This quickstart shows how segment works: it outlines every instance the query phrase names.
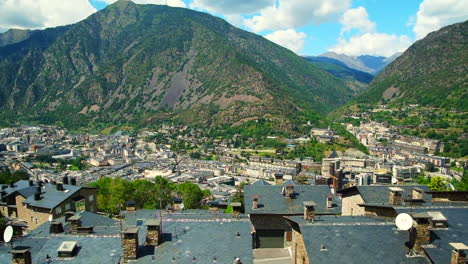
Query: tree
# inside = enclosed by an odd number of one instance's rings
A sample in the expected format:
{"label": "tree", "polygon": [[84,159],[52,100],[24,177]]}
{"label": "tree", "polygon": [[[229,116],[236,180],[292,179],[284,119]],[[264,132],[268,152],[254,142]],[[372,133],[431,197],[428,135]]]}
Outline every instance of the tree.
{"label": "tree", "polygon": [[432,191],[442,191],[447,190],[447,187],[448,181],[444,178],[440,176],[434,176],[429,178],[431,179],[427,185]]}
{"label": "tree", "polygon": [[302,185],[304,185],[308,184],[308,182],[309,178],[305,175],[298,175],[295,179],[296,182]]}
{"label": "tree", "polygon": [[195,184],[189,182],[185,182],[183,183],[178,185],[176,190],[177,194],[178,194],[182,197],[184,205],[186,209],[195,209],[200,207],[200,203],[203,198],[204,195],[199,186]]}

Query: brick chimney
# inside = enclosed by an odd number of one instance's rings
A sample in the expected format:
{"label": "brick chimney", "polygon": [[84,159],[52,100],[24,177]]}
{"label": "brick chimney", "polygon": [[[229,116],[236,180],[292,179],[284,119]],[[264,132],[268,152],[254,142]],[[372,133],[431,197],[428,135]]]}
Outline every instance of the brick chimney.
{"label": "brick chimney", "polygon": [[389,196],[389,204],[392,205],[401,205],[403,201],[402,192],[405,191],[401,188],[395,187],[389,187],[390,191]]}
{"label": "brick chimney", "polygon": [[420,213],[416,213],[412,215],[413,220],[414,218],[415,223],[410,230],[410,243],[414,251],[418,253],[422,252],[422,245],[430,243],[430,228],[431,224],[430,222],[431,216],[426,212],[422,212]]}
{"label": "brick chimney", "polygon": [[160,228],[161,224],[161,220],[151,219],[144,221],[147,226],[146,244],[148,245],[155,246],[159,245],[161,238],[161,230]]}
{"label": "brick chimney", "polygon": [[58,221],[55,221],[51,223],[50,228],[49,230],[50,234],[56,234],[63,233],[64,231],[62,223]]}
{"label": "brick chimney", "polygon": [[14,248],[9,252],[12,254],[12,263],[15,264],[32,264],[31,249],[30,247],[24,247],[18,246]]}
{"label": "brick chimney", "polygon": [[278,173],[274,175],[275,179],[275,184],[277,185],[281,185],[283,182],[283,174],[279,173]]}
{"label": "brick chimney", "polygon": [[233,209],[233,214],[235,215],[239,215],[241,212],[242,208],[242,204],[239,202],[234,202],[230,203],[230,204]]}
{"label": "brick chimney", "polygon": [[333,194],[328,194],[326,200],[326,207],[328,208],[332,208],[333,206]]}
{"label": "brick chimney", "polygon": [[126,211],[136,211],[136,202],[132,201],[127,201],[126,204]]}
{"label": "brick chimney", "polygon": [[173,201],[173,207],[175,211],[179,211],[183,209],[182,204],[183,204],[183,200],[180,198],[174,198]]}
{"label": "brick chimney", "polygon": [[79,228],[80,226],[81,228],[81,216],[77,215],[76,215],[69,217],[67,221],[70,223],[70,229],[71,233],[77,233]]}
{"label": "brick chimney", "polygon": [[259,200],[259,196],[253,196],[252,207],[252,209],[258,209]]}
{"label": "brick chimney", "polygon": [[283,195],[288,198],[294,198],[294,184],[288,184],[283,188],[284,192],[283,190]]}
{"label": "brick chimney", "polygon": [[305,201],[303,202],[304,208],[304,220],[307,221],[312,221],[313,223],[315,216],[315,211],[316,203],[312,201]]}
{"label": "brick chimney", "polygon": [[423,200],[423,190],[417,187],[414,187],[412,190],[412,200]]}
{"label": "brick chimney", "polygon": [[123,255],[124,263],[128,263],[128,260],[132,260],[137,259],[138,255],[138,235],[139,227],[128,227],[123,233]]}
{"label": "brick chimney", "polygon": [[451,259],[450,264],[465,264],[467,259],[465,251],[468,250],[468,246],[462,243],[450,243],[448,244],[454,248],[452,251],[451,255]]}

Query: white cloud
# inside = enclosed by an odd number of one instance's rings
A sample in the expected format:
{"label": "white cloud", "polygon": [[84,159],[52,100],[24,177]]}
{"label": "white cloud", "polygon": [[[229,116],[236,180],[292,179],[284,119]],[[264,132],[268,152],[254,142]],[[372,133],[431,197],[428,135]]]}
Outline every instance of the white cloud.
{"label": "white cloud", "polygon": [[[181,0],[132,0],[134,3],[139,4],[151,4],[162,5],[166,5],[174,7],[186,7],[185,3]],[[99,0],[100,2],[104,2],[110,4],[111,4],[115,2],[119,0]]]}
{"label": "white cloud", "polygon": [[0,0],[0,28],[42,28],[70,24],[80,21],[96,11],[87,0],[75,0],[71,1],[57,0]]}
{"label": "white cloud", "polygon": [[356,8],[347,10],[343,15],[340,20],[340,22],[343,26],[340,32],[347,32],[353,29],[357,29],[363,32],[370,32],[374,31],[376,26],[375,22],[370,21],[367,11],[364,7],[361,6]]}
{"label": "white cloud", "polygon": [[269,40],[276,43],[277,44],[289,49],[294,52],[298,54],[303,51],[304,45],[304,41],[307,36],[305,33],[301,32],[297,32],[293,29],[289,29],[285,30],[279,30],[265,36],[264,37]]}
{"label": "white cloud", "polygon": [[367,33],[360,35],[351,37],[349,40],[342,38],[339,39],[339,43],[335,46],[329,50],[337,53],[344,54],[352,56],[364,55],[368,55],[383,56],[388,57],[398,52],[404,51],[407,47],[411,45],[413,41],[409,37],[405,35],[400,36],[391,34],[381,33]]}
{"label": "white cloud", "polygon": [[340,13],[348,9],[351,3],[351,0],[279,0],[277,6],[270,6],[265,8],[260,11],[260,14],[244,21],[244,25],[256,32],[260,32],[264,30],[270,29],[274,30],[279,29],[297,28],[305,25],[311,23],[317,24],[328,21],[335,17]]}
{"label": "white cloud", "polygon": [[444,26],[459,22],[465,21],[468,17],[468,0],[424,0],[420,5],[416,17],[416,21],[413,30],[418,40],[424,37],[429,33],[437,30]]}
{"label": "white cloud", "polygon": [[227,15],[240,14],[251,14],[257,12],[261,9],[275,4],[276,0],[222,0],[194,0],[190,5],[191,8],[196,8],[209,11],[210,12]]}

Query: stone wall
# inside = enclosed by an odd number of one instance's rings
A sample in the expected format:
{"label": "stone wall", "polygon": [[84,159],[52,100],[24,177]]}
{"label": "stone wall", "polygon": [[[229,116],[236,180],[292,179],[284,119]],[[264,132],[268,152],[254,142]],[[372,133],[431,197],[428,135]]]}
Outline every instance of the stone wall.
{"label": "stone wall", "polygon": [[358,191],[356,189],[356,191],[349,193],[348,193],[343,196],[342,203],[342,215],[347,216],[354,216],[365,215],[365,209],[362,207],[358,206],[358,204],[364,204],[364,201]]}
{"label": "stone wall", "polygon": [[397,214],[393,208],[375,207],[371,207],[365,206],[367,207],[364,207],[366,216],[372,216],[391,217],[396,217]]}
{"label": "stone wall", "polygon": [[146,243],[147,245],[156,246],[159,244],[160,231],[160,227],[158,226],[148,226],[147,231]]}
{"label": "stone wall", "polygon": [[466,253],[462,251],[452,250],[451,256],[451,260],[450,264],[466,264]]}
{"label": "stone wall", "polygon": [[123,255],[124,263],[128,263],[128,260],[137,258],[138,242],[138,235],[137,233],[135,234],[124,234],[123,245]]}
{"label": "stone wall", "polygon": [[310,264],[309,258],[305,247],[304,240],[302,234],[294,230],[293,229],[292,238],[292,255],[293,253],[292,259],[292,263],[297,264]]}
{"label": "stone wall", "polygon": [[464,192],[444,192],[440,193],[432,193],[432,201],[435,202],[444,202],[457,201],[461,201],[468,202],[468,194]]}
{"label": "stone wall", "polygon": [[425,220],[423,220],[423,222],[418,223],[415,228],[410,229],[410,244],[412,245],[412,249],[418,253],[422,253],[423,252],[422,245],[430,243],[430,225],[429,221]]}

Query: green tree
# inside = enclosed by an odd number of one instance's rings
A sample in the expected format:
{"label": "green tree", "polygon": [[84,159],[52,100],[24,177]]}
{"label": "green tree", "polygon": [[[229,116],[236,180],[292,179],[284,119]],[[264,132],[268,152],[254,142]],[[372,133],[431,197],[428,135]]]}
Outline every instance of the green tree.
{"label": "green tree", "polygon": [[200,203],[203,198],[204,195],[199,186],[195,184],[188,182],[184,182],[184,183],[177,185],[177,187],[176,192],[182,197],[184,205],[186,209],[195,209],[200,207]]}
{"label": "green tree", "polygon": [[444,178],[440,176],[434,176],[429,178],[431,179],[427,185],[431,190],[436,191],[442,191],[447,190],[447,187],[448,181]]}

